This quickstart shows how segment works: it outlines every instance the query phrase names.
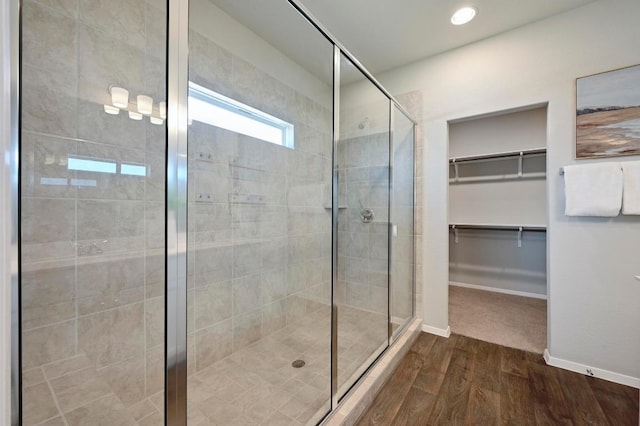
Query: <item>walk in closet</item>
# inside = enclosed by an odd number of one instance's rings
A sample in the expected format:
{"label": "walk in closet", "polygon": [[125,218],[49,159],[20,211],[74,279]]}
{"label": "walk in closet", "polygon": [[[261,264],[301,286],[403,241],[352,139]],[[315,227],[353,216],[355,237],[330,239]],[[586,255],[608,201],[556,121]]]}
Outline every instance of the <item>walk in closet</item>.
{"label": "walk in closet", "polygon": [[[542,351],[546,342],[546,297],[547,293],[546,192],[546,106],[539,106],[462,119],[449,123],[449,235],[450,322],[452,331],[482,339],[487,332],[506,339],[495,343],[518,346],[531,350]],[[535,339],[537,343],[520,342],[527,339]]]}

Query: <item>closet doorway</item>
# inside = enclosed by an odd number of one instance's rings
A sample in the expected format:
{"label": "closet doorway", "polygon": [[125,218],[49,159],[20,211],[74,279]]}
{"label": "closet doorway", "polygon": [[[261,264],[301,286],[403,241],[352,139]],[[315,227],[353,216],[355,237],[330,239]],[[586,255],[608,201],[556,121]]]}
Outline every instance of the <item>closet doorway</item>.
{"label": "closet doorway", "polygon": [[546,127],[547,105],[538,105],[524,108],[462,119],[449,122],[449,321],[452,332],[490,342],[538,353],[543,353],[547,342],[547,243]]}

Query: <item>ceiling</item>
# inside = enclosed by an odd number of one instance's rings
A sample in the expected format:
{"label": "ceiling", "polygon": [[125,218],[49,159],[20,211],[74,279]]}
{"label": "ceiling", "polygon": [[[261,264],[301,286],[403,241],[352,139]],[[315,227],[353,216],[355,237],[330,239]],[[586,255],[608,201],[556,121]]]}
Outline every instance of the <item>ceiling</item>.
{"label": "ceiling", "polygon": [[[353,0],[296,0],[372,74],[376,74],[519,27],[586,4],[596,0]],[[330,43],[314,29],[285,1],[263,0],[208,0],[323,81],[331,82],[332,47]],[[462,26],[455,26],[450,23],[450,17],[457,8],[464,5],[474,5],[478,10],[478,14],[472,22]],[[362,77],[355,73],[351,76],[343,77],[342,82],[347,84]]]}
{"label": "ceiling", "polygon": [[[593,0],[388,0],[299,0],[335,38],[363,64],[371,73],[375,74],[459,47],[566,11],[593,2]],[[457,8],[469,5],[475,6],[479,13],[472,22],[462,26],[455,26],[450,23],[450,17]]]}

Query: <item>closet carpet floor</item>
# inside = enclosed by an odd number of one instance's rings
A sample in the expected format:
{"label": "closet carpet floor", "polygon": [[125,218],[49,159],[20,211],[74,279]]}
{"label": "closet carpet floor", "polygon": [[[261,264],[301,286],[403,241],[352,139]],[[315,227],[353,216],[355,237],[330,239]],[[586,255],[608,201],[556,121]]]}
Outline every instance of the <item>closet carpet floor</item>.
{"label": "closet carpet floor", "polygon": [[460,287],[449,286],[449,320],[451,331],[454,333],[513,348],[521,349],[527,351],[542,354],[547,345],[547,305],[546,300],[504,294]]}
{"label": "closet carpet floor", "polygon": [[485,342],[454,334],[449,339],[421,332],[416,342],[356,424],[360,426],[369,425],[579,425],[638,426],[638,389],[591,377],[546,365],[541,355]]}

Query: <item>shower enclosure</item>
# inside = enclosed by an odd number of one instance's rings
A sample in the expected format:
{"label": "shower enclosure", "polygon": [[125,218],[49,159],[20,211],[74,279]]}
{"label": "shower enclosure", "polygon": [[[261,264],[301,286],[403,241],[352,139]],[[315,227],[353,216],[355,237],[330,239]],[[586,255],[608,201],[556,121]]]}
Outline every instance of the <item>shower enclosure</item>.
{"label": "shower enclosure", "polygon": [[396,338],[414,315],[414,123],[395,100],[296,1],[160,0],[109,2],[100,0],[20,1],[21,22],[19,155],[20,161],[20,274],[14,331],[21,341],[14,367],[14,422],[29,425],[317,424],[325,418]]}

